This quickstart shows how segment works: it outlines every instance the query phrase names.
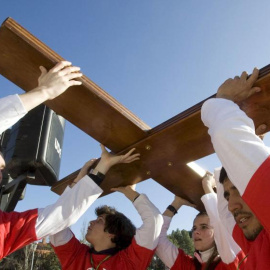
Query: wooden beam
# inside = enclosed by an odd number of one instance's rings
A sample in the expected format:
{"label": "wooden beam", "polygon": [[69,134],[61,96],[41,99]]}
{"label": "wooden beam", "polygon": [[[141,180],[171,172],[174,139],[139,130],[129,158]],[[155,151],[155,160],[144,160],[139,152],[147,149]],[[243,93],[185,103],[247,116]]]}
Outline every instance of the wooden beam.
{"label": "wooden beam", "polygon": [[[112,168],[108,173],[102,186],[105,195],[109,193],[111,187],[135,183],[152,178],[172,192],[185,198],[196,204],[198,209],[203,209],[200,198],[203,193],[200,177],[187,167],[186,163],[202,158],[214,152],[207,130],[200,119],[200,112],[203,101],[152,129],[88,78],[84,75],[81,80],[83,82],[82,86],[73,87],[54,100],[46,103],[49,107],[95,139],[103,144],[116,153],[123,153],[134,147],[141,153],[141,160],[131,164],[119,165]],[[42,65],[49,69],[62,58],[13,20],[9,18],[2,25],[0,29],[0,73],[27,92],[36,86],[36,82],[40,72],[38,66]],[[269,132],[270,124],[270,64],[261,70],[256,84],[264,90],[238,105],[254,120],[256,128],[261,124],[266,124]],[[78,170],[55,184],[51,189],[60,195],[65,188],[76,176]]]}

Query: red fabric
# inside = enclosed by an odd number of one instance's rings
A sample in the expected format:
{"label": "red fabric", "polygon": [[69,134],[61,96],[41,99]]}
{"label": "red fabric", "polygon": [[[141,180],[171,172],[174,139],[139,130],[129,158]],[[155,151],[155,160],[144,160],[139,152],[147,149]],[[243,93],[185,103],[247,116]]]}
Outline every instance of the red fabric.
{"label": "red fabric", "polygon": [[[182,251],[184,250],[179,249],[179,253],[177,258],[174,264],[170,269],[173,270],[195,270],[194,260],[195,259],[188,255],[187,255]],[[215,268],[215,269],[220,270],[235,270],[239,265],[239,269],[243,269],[245,261],[242,264],[241,262],[244,258],[244,253],[242,252],[240,252],[237,256],[234,262],[229,264],[226,264],[221,261],[219,262]],[[202,270],[205,269],[206,263],[202,264]]]}
{"label": "red fabric", "polygon": [[[131,245],[127,248],[118,252],[100,265],[99,270],[140,270],[147,269],[147,267],[150,263],[155,250],[150,250],[140,246],[136,242],[134,238],[133,239]],[[67,244],[57,247],[53,247],[60,261],[63,270],[88,270],[92,269],[90,258],[89,247],[80,243],[74,236]],[[107,255],[102,255],[92,254],[92,256],[95,266],[97,266],[99,262],[103,260]]]}
{"label": "red fabric", "polygon": [[14,251],[23,247],[37,240],[35,229],[36,221],[38,214],[37,208],[33,210],[29,210],[21,213],[16,212],[12,212],[8,213],[0,211],[0,259],[1,259]]}
{"label": "red fabric", "polygon": [[243,195],[243,199],[248,205],[264,227],[264,229],[257,237],[254,241],[249,241],[245,238],[242,230],[236,224],[233,231],[233,236],[235,240],[238,244],[248,256],[246,264],[244,270],[252,270],[259,269],[261,270],[270,269],[270,234],[269,236],[270,228],[270,217],[269,213],[270,199],[270,157],[268,157],[255,173],[251,179]]}

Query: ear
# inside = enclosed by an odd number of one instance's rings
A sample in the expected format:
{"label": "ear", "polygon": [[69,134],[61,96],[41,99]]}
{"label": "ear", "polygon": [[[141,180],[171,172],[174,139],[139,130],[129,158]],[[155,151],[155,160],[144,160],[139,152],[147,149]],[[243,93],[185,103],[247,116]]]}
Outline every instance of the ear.
{"label": "ear", "polygon": [[107,238],[111,240],[112,244],[113,242],[114,237],[115,239],[115,234],[113,234],[107,233]]}

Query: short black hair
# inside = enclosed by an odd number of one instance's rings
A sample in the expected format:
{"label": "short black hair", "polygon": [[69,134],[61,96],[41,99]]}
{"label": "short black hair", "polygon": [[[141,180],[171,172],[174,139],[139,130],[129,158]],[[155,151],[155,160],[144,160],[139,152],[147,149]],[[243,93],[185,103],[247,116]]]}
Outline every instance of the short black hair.
{"label": "short black hair", "polygon": [[116,248],[119,250],[125,249],[126,248],[130,245],[133,238],[136,232],[136,228],[130,220],[123,214],[117,211],[114,207],[110,207],[106,205],[96,208],[95,211],[96,215],[99,216],[105,214],[105,226],[104,231],[115,235],[115,237],[111,239],[112,242],[116,244]]}
{"label": "short black hair", "polygon": [[227,178],[228,180],[228,176],[226,171],[224,167],[223,166],[220,172],[219,182],[222,184],[224,183]]}

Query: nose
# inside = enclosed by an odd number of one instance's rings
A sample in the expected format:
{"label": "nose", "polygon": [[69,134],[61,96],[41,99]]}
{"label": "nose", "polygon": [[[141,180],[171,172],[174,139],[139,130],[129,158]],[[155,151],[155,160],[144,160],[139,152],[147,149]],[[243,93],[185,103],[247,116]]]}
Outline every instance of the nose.
{"label": "nose", "polygon": [[95,222],[95,220],[93,220],[89,222],[89,225],[93,225]]}
{"label": "nose", "polygon": [[241,197],[239,196],[230,196],[228,203],[228,210],[233,214],[234,212],[243,208],[241,200]]}
{"label": "nose", "polygon": [[200,234],[200,230],[197,228],[198,229],[194,229],[192,233],[194,234],[192,235],[199,235]]}

